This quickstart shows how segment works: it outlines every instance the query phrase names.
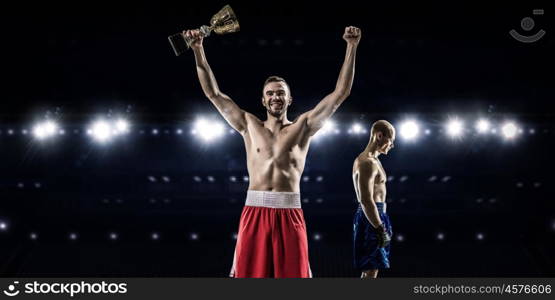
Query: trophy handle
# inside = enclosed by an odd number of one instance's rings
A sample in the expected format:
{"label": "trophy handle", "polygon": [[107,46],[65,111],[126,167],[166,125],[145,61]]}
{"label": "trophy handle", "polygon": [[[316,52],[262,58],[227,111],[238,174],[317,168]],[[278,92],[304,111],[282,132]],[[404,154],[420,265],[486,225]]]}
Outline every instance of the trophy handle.
{"label": "trophy handle", "polygon": [[[199,30],[203,38],[206,37],[210,36],[210,35],[212,31],[212,27],[206,26],[207,25],[202,25]],[[183,35],[182,35],[185,40],[187,47],[187,49],[189,49],[193,40],[188,38]]]}
{"label": "trophy handle", "polygon": [[200,27],[200,31],[203,36],[203,37],[207,37],[210,36],[211,33],[213,29],[213,28],[211,25],[210,27],[205,25],[203,25]]}
{"label": "trophy handle", "polygon": [[168,36],[168,41],[169,41],[176,56],[178,56],[184,53],[190,48],[190,44],[182,33],[179,33]]}
{"label": "trophy handle", "polygon": [[[178,33],[168,37],[168,39],[176,56],[178,56],[186,52],[191,46],[192,40],[188,38],[182,33]],[[210,36],[211,32],[212,32],[213,28],[209,26],[204,25],[199,28],[201,36],[206,37]]]}

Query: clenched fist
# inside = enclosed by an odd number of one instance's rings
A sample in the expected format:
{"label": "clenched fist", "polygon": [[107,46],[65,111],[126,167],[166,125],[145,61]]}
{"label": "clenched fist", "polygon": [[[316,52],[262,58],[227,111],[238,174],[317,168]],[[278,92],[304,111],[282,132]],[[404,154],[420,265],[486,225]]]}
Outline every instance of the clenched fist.
{"label": "clenched fist", "polygon": [[349,26],[345,28],[345,31],[343,35],[343,39],[349,44],[356,45],[358,45],[359,42],[361,37],[361,30],[358,28],[353,26]]}
{"label": "clenched fist", "polygon": [[203,38],[204,38],[200,31],[201,30],[196,29],[194,30],[187,30],[182,33],[185,38],[190,41],[190,47],[193,48],[198,48],[202,47]]}

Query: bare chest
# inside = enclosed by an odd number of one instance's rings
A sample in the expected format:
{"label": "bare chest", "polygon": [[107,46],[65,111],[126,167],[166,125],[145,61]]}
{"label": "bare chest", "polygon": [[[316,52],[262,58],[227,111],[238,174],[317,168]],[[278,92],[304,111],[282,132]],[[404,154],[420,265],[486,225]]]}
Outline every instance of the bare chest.
{"label": "bare chest", "polygon": [[378,173],[375,182],[375,184],[385,185],[385,184],[387,180],[387,176],[383,167],[379,161],[378,163],[379,167],[378,169]]}
{"label": "bare chest", "polygon": [[294,159],[299,159],[306,155],[306,151],[309,142],[304,139],[302,129],[295,125],[291,125],[279,130],[274,130],[274,132],[262,126],[258,126],[249,132],[250,136],[246,145],[248,155],[253,158],[268,159],[281,159],[285,160]]}

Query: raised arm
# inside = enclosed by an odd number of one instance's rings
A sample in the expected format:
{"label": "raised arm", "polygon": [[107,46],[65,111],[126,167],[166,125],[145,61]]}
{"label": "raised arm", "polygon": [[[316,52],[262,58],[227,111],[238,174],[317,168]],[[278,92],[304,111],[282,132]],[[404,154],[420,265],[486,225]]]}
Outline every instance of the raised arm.
{"label": "raised arm", "polygon": [[246,132],[246,112],[240,109],[237,105],[230,97],[220,91],[215,77],[207,61],[203,46],[203,38],[198,30],[186,30],[183,34],[195,40],[191,45],[195,58],[197,72],[203,91],[207,98],[211,101],[231,127],[241,133]]}
{"label": "raised arm", "polygon": [[341,104],[350,94],[354,76],[356,52],[361,36],[361,32],[359,28],[351,26],[345,28],[343,38],[347,43],[345,58],[334,91],[322,99],[316,106],[316,107],[307,113],[307,123],[309,127],[311,135],[315,134],[319,129],[323,127],[326,120],[329,119]]}

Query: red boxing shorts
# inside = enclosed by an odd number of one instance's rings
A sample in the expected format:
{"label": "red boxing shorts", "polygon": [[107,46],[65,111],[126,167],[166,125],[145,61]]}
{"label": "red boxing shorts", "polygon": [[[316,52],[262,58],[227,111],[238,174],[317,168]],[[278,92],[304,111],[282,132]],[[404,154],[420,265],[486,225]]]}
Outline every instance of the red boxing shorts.
{"label": "red boxing shorts", "polygon": [[241,215],[233,265],[229,277],[244,278],[312,278],[308,256],[308,246],[305,222],[300,200],[300,194],[291,192],[278,192],[248,191],[246,203]]}

